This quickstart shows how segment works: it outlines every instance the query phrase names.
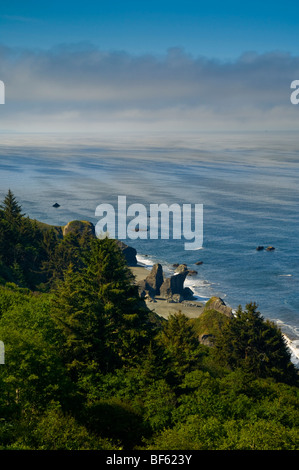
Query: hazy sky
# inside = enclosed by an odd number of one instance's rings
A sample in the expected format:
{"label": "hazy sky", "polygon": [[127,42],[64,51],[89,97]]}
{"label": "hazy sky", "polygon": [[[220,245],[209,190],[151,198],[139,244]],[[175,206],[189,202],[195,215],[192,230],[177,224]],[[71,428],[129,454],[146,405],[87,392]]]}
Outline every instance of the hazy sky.
{"label": "hazy sky", "polygon": [[77,131],[138,130],[143,131],[262,130],[297,129],[299,122],[299,107],[290,103],[290,82],[299,78],[299,4],[293,1],[276,2],[194,1],[75,1],[13,1],[1,3],[0,14],[0,79],[4,81],[6,89],[6,104],[0,106],[0,130],[37,131]]}

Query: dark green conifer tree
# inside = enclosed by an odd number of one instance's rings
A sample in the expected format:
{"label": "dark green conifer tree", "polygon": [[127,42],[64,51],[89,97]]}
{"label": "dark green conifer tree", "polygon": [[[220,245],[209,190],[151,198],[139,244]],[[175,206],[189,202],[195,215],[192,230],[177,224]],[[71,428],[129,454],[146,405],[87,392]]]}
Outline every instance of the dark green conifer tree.
{"label": "dark green conifer tree", "polygon": [[148,311],[143,302],[139,297],[137,288],[132,284],[132,278],[123,256],[115,241],[107,239],[101,240],[96,239],[90,244],[90,248],[83,257],[84,267],[77,272],[71,267],[65,274],[64,279],[60,284],[57,289],[53,306],[53,315],[62,334],[63,340],[63,346],[66,362],[76,373],[93,364],[96,369],[105,372],[111,371],[115,368],[133,361],[138,361],[138,357],[149,343],[151,336],[152,326],[148,318]]}
{"label": "dark green conifer tree", "polygon": [[43,236],[36,222],[31,220],[22,213],[22,209],[11,190],[9,190],[1,206],[0,213],[0,261],[2,261],[2,271],[6,273],[5,277],[9,280],[12,280],[20,286],[28,287],[33,289],[40,282],[42,276],[40,272],[41,264],[45,258],[46,254],[42,244]]}
{"label": "dark green conifer tree", "polygon": [[1,206],[0,204],[0,208],[3,212],[3,215],[4,219],[8,222],[9,226],[14,227],[20,224],[23,216],[21,207],[18,203],[15,197],[10,189],[9,189],[7,194],[2,204]]}
{"label": "dark green conifer tree", "polygon": [[192,325],[188,318],[180,312],[170,316],[168,320],[163,326],[161,333],[159,336],[159,343],[165,348],[166,356],[170,362],[170,368],[177,377],[182,377],[185,373],[189,372],[198,366],[204,353],[204,348],[199,342]]}
{"label": "dark green conifer tree", "polygon": [[252,373],[259,377],[272,377],[280,381],[292,382],[296,381],[296,372],[294,367],[290,360],[290,354],[281,330],[272,322],[268,320],[265,321],[258,310],[256,303],[248,303],[243,311],[240,305],[235,316],[230,319],[223,327],[215,342],[215,356],[220,363],[229,367],[233,370],[239,368]]}

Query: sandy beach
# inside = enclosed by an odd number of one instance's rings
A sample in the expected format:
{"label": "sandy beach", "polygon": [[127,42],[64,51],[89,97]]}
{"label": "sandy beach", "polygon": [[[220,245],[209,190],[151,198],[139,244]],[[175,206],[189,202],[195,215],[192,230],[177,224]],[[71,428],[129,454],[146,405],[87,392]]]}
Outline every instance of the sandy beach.
{"label": "sandy beach", "polygon": [[[196,318],[203,312],[204,304],[195,300],[178,302],[170,302],[160,296],[155,298],[155,301],[150,301],[146,300],[146,304],[148,308],[164,318],[168,318],[170,314],[173,314],[180,311],[188,317],[191,318]],[[135,283],[144,279],[149,275],[150,271],[142,266],[138,265],[134,267],[130,267],[131,271],[135,277]]]}
{"label": "sandy beach", "polygon": [[[160,297],[156,297],[155,302],[146,300],[146,304],[148,308],[163,318],[168,319],[169,315],[173,314],[180,311],[184,314],[189,318],[196,318],[202,314],[204,308],[204,304],[200,302],[196,301],[168,302],[167,299]],[[284,336],[290,350],[292,358],[292,362],[298,365],[299,363],[299,340],[294,341],[290,340],[285,334]],[[144,279],[149,275],[150,271],[141,265],[138,265],[134,267],[130,267],[132,273],[135,277],[135,283]]]}

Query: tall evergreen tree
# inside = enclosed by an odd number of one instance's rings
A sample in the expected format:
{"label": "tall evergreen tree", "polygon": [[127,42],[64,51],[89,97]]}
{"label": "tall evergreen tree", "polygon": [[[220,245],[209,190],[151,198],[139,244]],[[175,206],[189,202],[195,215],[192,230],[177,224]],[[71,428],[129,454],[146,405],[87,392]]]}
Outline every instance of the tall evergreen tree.
{"label": "tall evergreen tree", "polygon": [[42,275],[40,271],[42,261],[45,259],[46,253],[42,244],[43,236],[36,222],[31,220],[22,213],[22,209],[10,189],[0,207],[0,260],[3,264],[2,267],[3,271],[7,273],[5,276],[8,280],[12,281],[22,286],[33,288],[41,282]]}
{"label": "tall evergreen tree", "polygon": [[203,354],[203,346],[199,344],[199,342],[192,325],[188,318],[180,312],[171,315],[168,320],[163,326],[162,330],[159,336],[159,343],[165,348],[166,354],[171,365],[171,369],[179,376],[181,376],[197,367]]}
{"label": "tall evergreen tree", "polygon": [[283,335],[279,328],[272,322],[263,319],[255,303],[248,303],[243,311],[240,305],[235,316],[230,319],[223,327],[215,342],[215,355],[218,361],[223,364],[228,366],[233,370],[240,367],[247,371],[254,373],[258,377],[272,377],[281,381],[291,382],[296,381],[296,374],[295,369],[290,360],[290,353],[287,348]]}
{"label": "tall evergreen tree", "polygon": [[83,266],[82,259],[82,249],[79,237],[74,234],[70,233],[63,239],[58,241],[54,230],[51,230],[44,233],[43,246],[46,253],[46,259],[44,260],[42,269],[46,276],[47,276],[48,282],[51,287],[55,286],[56,282],[63,279],[65,271],[67,271],[71,264],[73,271],[76,271]]}
{"label": "tall evergreen tree", "polygon": [[148,319],[148,311],[139,297],[137,289],[132,283],[131,274],[119,249],[113,240],[106,239],[102,240],[95,239],[90,245],[90,249],[83,258],[84,266],[78,273],[71,266],[65,274],[64,279],[57,288],[53,305],[53,315],[62,334],[65,359],[70,368],[76,372],[82,372],[86,366],[93,364],[96,369],[106,372],[126,363],[136,360],[149,342],[151,335],[151,325]]}
{"label": "tall evergreen tree", "polygon": [[22,214],[22,208],[21,208],[11,190],[9,189],[7,194],[3,202],[0,206],[0,208],[3,212],[3,216],[4,218],[9,224],[11,226],[19,225],[21,221],[24,214]]}

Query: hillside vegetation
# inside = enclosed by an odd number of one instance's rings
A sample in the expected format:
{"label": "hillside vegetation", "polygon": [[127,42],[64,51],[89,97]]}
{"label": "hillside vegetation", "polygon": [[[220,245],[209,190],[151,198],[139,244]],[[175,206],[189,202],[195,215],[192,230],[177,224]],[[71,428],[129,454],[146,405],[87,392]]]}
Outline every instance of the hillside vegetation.
{"label": "hillside vegetation", "polygon": [[[114,240],[108,239],[98,240],[87,231],[71,230],[63,236],[58,228],[41,224],[26,217],[13,194],[9,191],[0,209],[0,340],[5,344],[5,364],[0,365],[0,449],[67,450],[111,450],[116,449],[177,450],[294,450],[299,448],[298,376],[280,330],[272,323],[264,319],[254,303],[239,308],[235,316],[230,317],[209,307],[200,318],[191,320],[179,313],[165,321],[150,312],[139,295],[124,257]],[[199,338],[206,334],[212,339],[209,346],[200,343]]]}

